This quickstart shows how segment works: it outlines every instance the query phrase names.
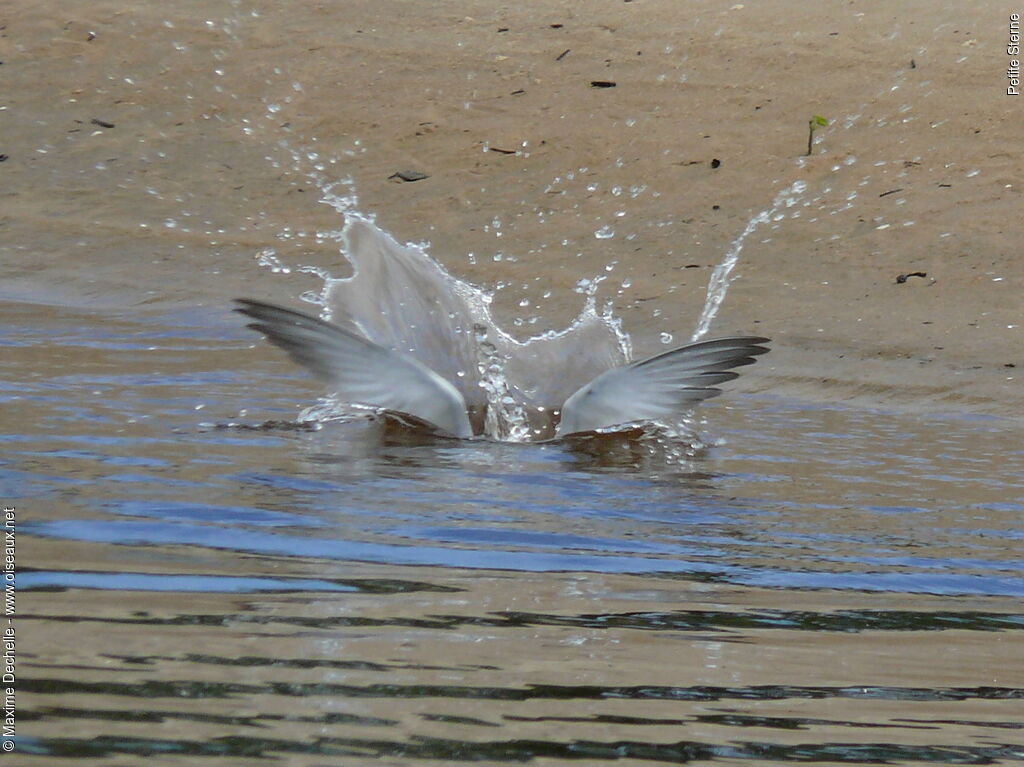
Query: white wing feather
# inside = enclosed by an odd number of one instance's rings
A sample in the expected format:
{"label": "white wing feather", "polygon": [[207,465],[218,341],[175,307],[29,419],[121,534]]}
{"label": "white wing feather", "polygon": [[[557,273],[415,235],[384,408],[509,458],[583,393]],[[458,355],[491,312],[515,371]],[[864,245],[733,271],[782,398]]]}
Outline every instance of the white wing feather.
{"label": "white wing feather", "polygon": [[249,327],[263,334],[270,342],[286,351],[294,360],[334,387],[338,396],[349,403],[367,405],[405,413],[426,421],[458,437],[473,436],[464,399],[452,384],[412,357],[377,345],[355,333],[312,316],[262,302],[238,299],[236,311],[255,320]]}
{"label": "white wing feather", "polygon": [[556,435],[561,436],[639,421],[658,420],[685,412],[697,403],[722,393],[715,385],[738,377],[729,369],[754,363],[756,356],[768,352],[767,347],[758,345],[769,341],[761,337],[733,337],[695,343],[660,354],[645,360],[606,371],[573,393],[564,403]]}

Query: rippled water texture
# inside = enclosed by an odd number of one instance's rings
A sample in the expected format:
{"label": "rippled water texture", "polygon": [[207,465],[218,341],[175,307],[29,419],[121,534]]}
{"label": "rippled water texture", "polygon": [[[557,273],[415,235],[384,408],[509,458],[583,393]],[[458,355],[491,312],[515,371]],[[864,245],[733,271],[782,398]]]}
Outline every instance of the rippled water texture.
{"label": "rippled water texture", "polygon": [[2,332],[2,493],[19,508],[19,750],[25,762],[136,763],[144,755],[168,763],[247,764],[264,757],[296,763],[562,762],[754,760],[768,761],[998,763],[1021,759],[1021,557],[1024,457],[1014,426],[997,419],[920,416],[817,406],[763,396],[731,396],[707,405],[701,435],[714,446],[683,457],[646,442],[583,440],[576,445],[433,441],[381,421],[295,426],[295,406],[316,396],[284,359],[254,356],[250,336],[223,311],[200,314],[76,311],[23,303],[10,306]]}

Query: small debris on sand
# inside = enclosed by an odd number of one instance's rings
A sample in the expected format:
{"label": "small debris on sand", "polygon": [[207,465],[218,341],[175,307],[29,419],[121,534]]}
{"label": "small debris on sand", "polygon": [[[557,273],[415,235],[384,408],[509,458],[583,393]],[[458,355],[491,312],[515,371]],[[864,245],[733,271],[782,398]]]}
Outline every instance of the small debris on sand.
{"label": "small debris on sand", "polygon": [[914,277],[927,278],[927,273],[918,271],[905,274],[901,274],[897,275],[895,282],[898,284],[903,284],[907,282],[909,278]]}
{"label": "small debris on sand", "polygon": [[398,171],[387,178],[390,180],[395,180],[403,182],[413,182],[429,178],[429,175],[415,170],[401,170],[403,171]]}

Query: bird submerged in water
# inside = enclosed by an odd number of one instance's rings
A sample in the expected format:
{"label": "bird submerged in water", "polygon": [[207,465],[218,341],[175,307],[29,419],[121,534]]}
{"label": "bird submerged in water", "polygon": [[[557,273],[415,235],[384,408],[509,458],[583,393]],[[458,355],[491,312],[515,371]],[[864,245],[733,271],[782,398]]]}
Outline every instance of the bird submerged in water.
{"label": "bird submerged in water", "polygon": [[[485,392],[466,387],[468,382],[449,380],[411,354],[375,343],[361,334],[357,323],[335,324],[304,313],[258,301],[237,298],[235,311],[255,320],[247,325],[287,352],[292,359],[332,386],[338,398],[350,404],[369,406],[410,415],[458,438],[470,438],[483,433],[488,404]],[[679,417],[700,402],[722,393],[716,386],[739,377],[732,369],[755,363],[757,356],[768,352],[766,337],[738,336],[693,343],[635,362],[609,368],[587,381],[567,381],[571,394],[561,402],[532,402],[533,410],[549,419],[557,437],[647,421],[657,421]]]}

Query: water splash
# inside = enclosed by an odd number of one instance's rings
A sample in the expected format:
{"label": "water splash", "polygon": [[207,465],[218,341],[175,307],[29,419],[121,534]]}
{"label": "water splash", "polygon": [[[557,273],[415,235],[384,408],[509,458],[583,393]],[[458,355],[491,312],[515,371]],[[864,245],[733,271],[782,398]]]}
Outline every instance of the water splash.
{"label": "water splash", "polygon": [[[337,161],[297,150],[282,139],[279,146],[291,155],[294,171],[302,172],[320,192],[319,202],[337,211],[343,222],[341,229],[315,232],[318,244],[336,243],[352,270],[350,277],[336,277],[323,267],[295,266],[291,273],[314,273],[323,280],[321,290],[304,292],[302,299],[318,307],[321,317],[341,325],[384,347],[410,355],[451,383],[464,398],[474,432],[497,440],[513,442],[539,441],[553,436],[562,404],[581,386],[607,370],[632,360],[631,342],[608,300],[599,306],[597,293],[607,273],[580,280],[575,290],[585,297],[581,312],[567,328],[518,340],[498,326],[490,312],[494,293],[454,277],[428,253],[427,244],[400,243],[376,224],[375,216],[360,211],[351,178],[330,179],[325,167]],[[723,300],[745,239],[762,223],[781,220],[806,187],[798,181],[777,195],[771,207],[752,219],[713,274],[697,338],[706,332]],[[664,447],[668,443],[688,446],[677,458],[691,460],[701,444],[694,429],[698,422],[684,417],[676,423],[648,424],[653,431],[644,438],[656,442],[660,454],[677,453]],[[323,422],[364,415],[375,408],[355,407],[328,397],[302,412],[302,420]],[[260,253],[259,262],[276,273],[288,273],[273,251]],[[672,343],[672,336],[663,333],[662,343]],[[497,230],[502,224],[496,219],[491,225]],[[604,271],[614,270],[614,261]]]}
{"label": "water splash", "polygon": [[488,338],[488,328],[484,325],[475,325],[474,336],[477,344],[479,384],[486,394],[487,400],[484,428],[484,433],[499,440],[517,442],[524,442],[530,440],[531,434],[528,416],[522,405],[517,402],[509,389],[508,382],[504,374],[505,360],[496,347]]}
{"label": "water splash", "polygon": [[760,225],[774,221],[780,221],[785,215],[784,210],[796,205],[808,186],[802,181],[797,181],[780,191],[773,200],[771,207],[759,213],[750,220],[744,230],[732,243],[723,260],[714,270],[709,280],[705,304],[696,328],[692,336],[692,341],[697,341],[707,333],[724,300],[731,282],[731,275],[738,261],[746,240]]}
{"label": "water splash", "polygon": [[[322,290],[304,293],[303,299],[319,308],[321,317],[354,331],[379,345],[411,355],[453,384],[464,398],[475,431],[495,439],[518,443],[551,437],[559,406],[580,386],[609,368],[625,363],[631,356],[630,342],[609,304],[599,309],[595,294],[604,276],[586,282],[584,307],[569,327],[518,340],[497,326],[490,312],[494,294],[455,277],[429,255],[425,244],[401,244],[377,225],[374,217],[359,211],[350,178],[331,182],[319,168],[306,174],[320,191],[320,200],[344,217],[341,230],[316,233],[319,242],[336,241],[353,270],[350,277],[337,278],[321,267],[301,266],[291,271],[317,274],[323,281]],[[324,399],[302,415],[311,421],[340,418],[352,408]],[[276,273],[285,272],[275,254],[262,252],[259,261]],[[298,166],[308,158],[281,142]]]}
{"label": "water splash", "polygon": [[[398,243],[369,217],[349,209],[342,235],[342,251],[355,270],[351,277],[326,281],[323,300],[334,321],[348,326],[379,345],[408,353],[454,384],[465,399],[474,428],[495,439],[522,441],[549,435],[553,413],[578,387],[605,370],[627,361],[630,352],[628,340],[609,309],[599,313],[595,295],[599,280],[592,281],[582,312],[568,328],[519,341],[498,327],[491,314],[492,293],[452,276],[426,252],[424,245]],[[552,368],[561,371],[559,376],[549,375]]]}
{"label": "water splash", "polygon": [[282,262],[274,248],[269,247],[261,250],[255,256],[258,266],[270,268],[273,273],[290,274],[291,268]]}

